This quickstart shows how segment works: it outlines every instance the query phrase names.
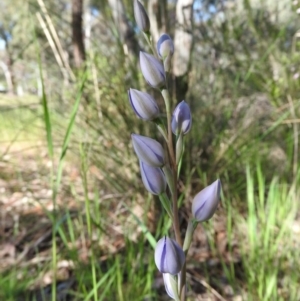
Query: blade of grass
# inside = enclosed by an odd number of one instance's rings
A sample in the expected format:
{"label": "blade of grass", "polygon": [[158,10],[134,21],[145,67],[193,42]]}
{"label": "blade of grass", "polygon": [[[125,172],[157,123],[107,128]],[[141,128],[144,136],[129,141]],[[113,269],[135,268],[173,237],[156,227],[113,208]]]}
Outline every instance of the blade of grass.
{"label": "blade of grass", "polygon": [[74,126],[75,120],[78,110],[80,102],[83,92],[86,81],[87,80],[88,72],[86,71],[83,75],[79,89],[77,93],[77,95],[71,114],[70,119],[63,142],[61,153],[58,166],[57,173],[55,188],[54,193],[53,191],[54,197],[55,198],[56,198],[58,190],[61,180],[63,168],[64,159],[66,155],[70,140],[72,131]]}
{"label": "blade of grass", "polygon": [[[42,65],[40,51],[40,49],[35,30],[33,28],[35,45],[37,50],[38,56],[38,62],[40,79],[41,83],[42,93],[42,105],[43,109],[45,126],[46,130],[47,142],[48,154],[52,162],[51,167],[51,185],[53,190],[54,186],[53,171],[53,160],[54,152],[53,148],[52,129],[50,114],[48,106],[48,102],[45,90]],[[56,225],[56,200],[53,192],[52,196],[53,210],[54,214],[52,217],[52,267],[53,277],[51,293],[52,293],[52,301],[55,301],[56,297],[56,268],[57,262],[56,253],[57,255],[56,248],[56,229],[55,231]]]}
{"label": "blade of grass", "polygon": [[[105,283],[108,285],[105,286],[109,288],[111,284],[114,280],[115,276],[114,274],[116,266],[112,266],[108,272],[103,275],[96,285],[92,287],[94,288],[88,293],[83,301],[89,301],[95,293],[94,291],[99,289],[99,287]],[[111,278],[109,282],[109,284],[108,281],[110,276]]]}
{"label": "blade of grass", "polygon": [[[70,118],[65,135],[63,142],[62,148],[57,170],[56,180],[54,183],[53,174],[53,168],[51,174],[52,187],[53,191],[52,198],[53,205],[52,228],[52,267],[53,271],[52,294],[52,300],[55,301],[56,297],[56,265],[57,261],[56,256],[56,234],[57,230],[56,219],[56,200],[59,187],[61,182],[63,167],[64,159],[66,155],[75,121],[79,106],[81,98],[87,78],[87,70],[83,75],[76,99],[71,112]],[[54,165],[53,162],[54,151],[53,147],[52,128],[51,118],[49,109],[47,96],[45,90],[42,65],[41,61],[39,45],[34,30],[35,44],[37,49],[38,57],[38,63],[40,75],[41,84],[42,88],[42,102],[47,139],[48,153],[52,161],[52,169]]]}
{"label": "blade of grass", "polygon": [[[84,196],[85,202],[85,212],[87,224],[87,228],[88,234],[91,240],[92,240],[92,230],[91,223],[90,208],[90,204],[88,194],[88,180],[87,176],[88,166],[86,150],[85,150],[83,145],[81,143],[80,147],[81,167],[81,175],[83,183]],[[91,265],[92,271],[93,287],[95,287],[97,283],[96,269],[95,266],[95,258],[93,248],[91,248]],[[97,301],[98,299],[98,291],[94,289],[94,300]]]}
{"label": "blade of grass", "polygon": [[129,211],[136,221],[140,227],[145,236],[150,244],[153,248],[154,249],[156,245],[156,241],[154,237],[149,231],[147,227],[143,222],[143,221],[139,219],[129,207],[124,203],[124,207]]}

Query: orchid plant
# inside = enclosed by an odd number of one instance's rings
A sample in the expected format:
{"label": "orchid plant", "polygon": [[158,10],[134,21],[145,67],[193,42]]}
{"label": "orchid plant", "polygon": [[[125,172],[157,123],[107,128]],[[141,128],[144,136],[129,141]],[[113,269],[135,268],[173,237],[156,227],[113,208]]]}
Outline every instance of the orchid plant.
{"label": "orchid plant", "polygon": [[[184,149],[184,136],[190,131],[192,124],[192,117],[189,105],[183,99],[171,112],[170,94],[167,85],[167,77],[171,70],[171,63],[174,52],[174,43],[168,34],[162,34],[157,43],[156,48],[157,56],[140,51],[140,67],[144,78],[151,87],[159,90],[164,100],[166,116],[166,121],[161,118],[162,114],[156,101],[150,94],[130,88],[128,92],[129,102],[135,114],[141,119],[154,122],[162,135],[164,141],[163,145],[154,139],[136,134],[131,135],[133,147],[140,163],[141,178],[146,189],[152,194],[158,196],[172,223],[174,231],[174,239],[166,236],[158,241],[155,250],[155,262],[158,269],[163,275],[164,282],[166,291],[170,298],[177,301],[185,301],[187,297],[186,268],[186,258],[197,224],[208,220],[212,217],[219,203],[221,190],[221,183],[218,179],[195,196],[192,203],[192,217],[188,223],[185,233],[180,229],[177,186]],[[134,0],[134,16],[137,24],[143,34],[154,53],[150,31],[150,22],[144,7],[138,0]],[[184,233],[184,241],[182,238]]]}

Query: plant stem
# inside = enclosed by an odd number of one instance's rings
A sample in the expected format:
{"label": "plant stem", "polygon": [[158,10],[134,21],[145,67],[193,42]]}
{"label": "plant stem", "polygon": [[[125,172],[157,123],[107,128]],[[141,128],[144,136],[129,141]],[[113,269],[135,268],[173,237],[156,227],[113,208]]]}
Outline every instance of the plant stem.
{"label": "plant stem", "polygon": [[[171,113],[170,98],[168,89],[162,90],[162,95],[164,99],[166,107],[167,120],[168,130],[168,138],[167,142],[168,150],[170,161],[170,165],[173,172],[173,178],[175,190],[172,194],[173,214],[173,226],[176,240],[180,246],[183,246],[180,232],[179,219],[178,209],[177,190],[177,167],[175,154],[174,150],[172,137],[171,120]],[[185,293],[186,289],[186,265],[185,263],[181,271],[180,288],[179,293],[181,301],[185,301],[186,299]]]}
{"label": "plant stem", "polygon": [[185,262],[181,271],[180,288],[179,294],[181,298],[181,301],[185,301],[186,299],[186,262]]}
{"label": "plant stem", "polygon": [[157,57],[157,53],[156,52],[152,42],[152,38],[151,34],[148,34],[144,33],[144,36],[154,56]]}
{"label": "plant stem", "polygon": [[[161,92],[165,102],[167,119],[167,128],[168,134],[167,132],[168,138],[167,144],[170,157],[170,164],[172,169],[177,169],[176,164],[175,154],[173,146],[172,136],[171,121],[171,112],[170,97],[169,93],[167,89],[163,89]],[[176,180],[177,178],[177,172],[176,174]]]}
{"label": "plant stem", "polygon": [[180,233],[179,220],[178,208],[177,193],[177,172],[175,168],[174,173],[174,183],[175,189],[174,194],[172,194],[173,212],[173,224],[176,240],[178,242],[180,246],[182,246],[182,242]]}

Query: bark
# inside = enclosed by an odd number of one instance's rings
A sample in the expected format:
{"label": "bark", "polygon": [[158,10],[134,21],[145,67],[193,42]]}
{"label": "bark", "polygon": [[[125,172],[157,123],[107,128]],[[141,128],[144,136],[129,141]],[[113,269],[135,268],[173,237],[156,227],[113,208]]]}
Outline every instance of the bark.
{"label": "bark", "polygon": [[6,80],[7,86],[7,90],[9,94],[14,94],[14,82],[12,72],[10,67],[9,69],[8,63],[7,65],[4,61],[0,61],[0,66],[2,69]]}
{"label": "bark", "polygon": [[72,40],[73,48],[74,62],[76,67],[79,68],[85,60],[85,48],[84,43],[82,18],[83,14],[83,0],[72,0]]}
{"label": "bark", "polygon": [[179,101],[183,100],[188,90],[188,78],[189,72],[191,68],[191,58],[193,42],[193,0],[178,0],[176,7],[176,27],[174,37],[174,41],[175,49],[173,65],[173,71],[175,78],[176,99]]}
{"label": "bark", "polygon": [[158,41],[160,34],[162,33],[160,13],[159,0],[149,0],[148,3],[148,14],[151,26],[150,29],[154,44]]}
{"label": "bark", "polygon": [[151,25],[151,29],[150,27],[152,38],[155,45],[159,38],[162,33],[168,33],[171,37],[174,33],[171,25],[173,21],[172,17],[174,16],[173,11],[174,4],[169,4],[167,0],[148,0],[147,3],[148,3],[147,10]]}
{"label": "bark", "polygon": [[7,86],[7,90],[9,94],[15,94],[15,80],[13,68],[14,62],[11,51],[7,34],[5,33],[3,29],[1,29],[0,34],[0,36],[3,40],[5,44],[5,48],[6,58],[4,61],[0,61],[0,66],[2,69],[6,80]]}
{"label": "bark", "polygon": [[122,1],[123,0],[108,0],[112,13],[113,18],[116,26],[118,30],[121,42],[123,43],[124,48],[124,52],[133,55],[137,56],[138,54],[138,44],[135,38],[135,34],[133,29],[130,25],[126,16],[126,13],[124,5]]}
{"label": "bark", "polygon": [[85,44],[85,48],[88,52],[89,48],[90,50],[91,44],[92,29],[96,23],[95,19],[93,19],[91,9],[87,9],[84,18],[84,25],[85,23],[84,30],[84,36],[85,40],[84,41]]}

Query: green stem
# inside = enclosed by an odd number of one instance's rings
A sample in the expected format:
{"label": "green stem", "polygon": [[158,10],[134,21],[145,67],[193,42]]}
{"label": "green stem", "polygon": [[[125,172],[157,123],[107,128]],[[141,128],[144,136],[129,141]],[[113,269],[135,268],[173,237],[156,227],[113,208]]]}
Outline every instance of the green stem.
{"label": "green stem", "polygon": [[173,219],[173,213],[170,207],[170,202],[168,196],[167,197],[166,193],[164,193],[158,196],[160,200],[162,205],[167,212],[170,218]]}
{"label": "green stem", "polygon": [[161,92],[165,102],[167,118],[168,134],[168,139],[167,143],[168,151],[170,159],[170,165],[173,170],[174,182],[174,187],[175,187],[173,195],[172,193],[173,215],[173,226],[175,234],[176,240],[179,244],[181,246],[182,246],[182,242],[180,233],[179,220],[178,210],[177,193],[177,167],[174,150],[172,138],[171,119],[171,112],[170,97],[169,93],[167,89],[163,89],[162,92]]}
{"label": "green stem", "polygon": [[[87,176],[88,168],[88,164],[86,151],[83,144],[80,144],[81,167],[81,177],[83,181],[84,198],[85,204],[85,210],[87,225],[88,236],[91,238],[92,236],[92,227],[90,211],[90,202],[88,194],[88,180]],[[97,278],[95,265],[95,257],[93,247],[91,247],[91,267],[93,287],[97,287]],[[94,289],[94,301],[98,301],[98,290]]]}
{"label": "green stem", "polygon": [[179,294],[181,298],[181,301],[186,301],[186,262],[185,262],[181,271],[180,288]]}
{"label": "green stem", "polygon": [[[184,250],[186,257],[191,243],[194,231],[196,229],[197,225],[193,220],[190,220],[187,227],[185,239],[184,238],[183,250],[183,252]],[[183,267],[181,273],[180,285],[179,292],[181,296],[181,301],[185,301],[186,299],[186,262],[185,262]]]}
{"label": "green stem", "polygon": [[151,49],[152,52],[154,56],[157,56],[155,48],[153,47],[152,38],[151,34],[148,34],[144,33],[144,36],[148,44]]}
{"label": "green stem", "polygon": [[[180,231],[179,219],[178,208],[177,184],[178,178],[178,168],[174,149],[173,145],[173,141],[171,125],[171,106],[170,97],[169,93],[167,89],[163,89],[161,92],[165,102],[167,119],[167,125],[168,131],[167,135],[168,139],[167,140],[167,144],[170,162],[170,166],[173,171],[174,183],[174,188],[175,186],[174,193],[170,195],[172,195],[173,212],[173,226],[176,240],[180,246],[183,246]],[[186,301],[186,264],[185,262],[181,271],[180,286],[179,291],[180,301]]]}

